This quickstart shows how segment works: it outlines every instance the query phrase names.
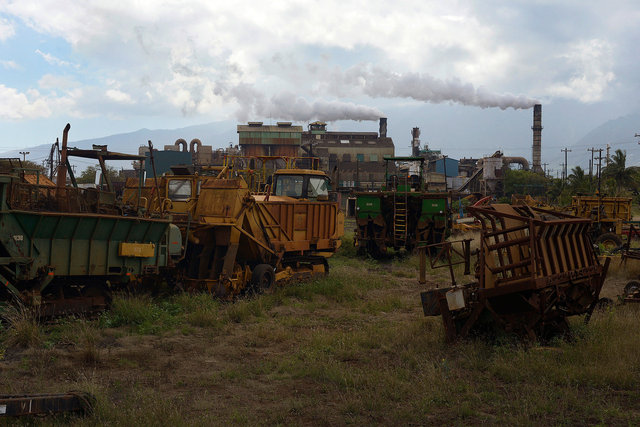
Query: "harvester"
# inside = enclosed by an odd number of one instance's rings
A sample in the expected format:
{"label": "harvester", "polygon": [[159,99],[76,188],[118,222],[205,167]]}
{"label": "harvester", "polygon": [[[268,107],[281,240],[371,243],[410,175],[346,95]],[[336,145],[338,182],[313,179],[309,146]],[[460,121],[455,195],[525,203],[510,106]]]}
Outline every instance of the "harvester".
{"label": "harvester", "polygon": [[[365,252],[375,258],[384,256],[389,248],[411,251],[420,243],[434,244],[443,241],[450,231],[451,215],[449,205],[449,197],[447,193],[428,192],[424,190],[423,168],[425,159],[421,157],[385,157],[385,185],[380,191],[356,193],[356,221],[357,225],[355,243],[361,252]],[[389,174],[389,162],[405,162],[417,166],[417,170],[409,173]]]}
{"label": "harvester", "polygon": [[[288,168],[276,171],[262,194],[252,192],[243,176],[235,176],[232,169],[226,167],[215,176],[206,177],[199,175],[186,176],[168,175],[154,182],[147,180],[146,203],[149,215],[171,215],[173,221],[182,231],[185,254],[178,264],[178,283],[190,290],[205,289],[219,297],[230,298],[250,289],[258,291],[277,283],[304,279],[328,273],[327,259],[339,248],[344,230],[344,214],[340,211],[336,202],[329,200],[330,181],[325,173],[317,170]],[[125,189],[126,200],[134,200],[133,189]],[[171,190],[172,186],[184,188],[178,197]],[[151,184],[156,189],[148,189]]]}
{"label": "harvester", "polygon": [[[602,264],[594,252],[589,232],[590,220],[533,207],[495,204],[487,207],[469,207],[468,211],[482,222],[479,253],[475,273],[475,281],[460,286],[452,279],[452,286],[427,290],[421,293],[424,316],[442,316],[447,340],[452,341],[478,333],[501,331],[534,340],[543,340],[568,331],[567,316],[587,314],[587,321],[596,306],[609,264],[609,257]],[[453,243],[445,242],[436,258],[454,264]],[[421,265],[420,282],[426,283],[425,271],[427,252],[426,247],[420,250]],[[470,251],[458,251],[467,257],[465,264],[468,271]]]}

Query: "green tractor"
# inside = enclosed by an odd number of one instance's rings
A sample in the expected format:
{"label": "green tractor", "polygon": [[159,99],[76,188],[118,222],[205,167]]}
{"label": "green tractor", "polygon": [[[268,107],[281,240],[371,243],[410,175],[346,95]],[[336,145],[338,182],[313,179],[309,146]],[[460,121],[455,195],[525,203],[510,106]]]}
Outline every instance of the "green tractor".
{"label": "green tractor", "polygon": [[[370,192],[361,192],[356,194],[356,228],[355,244],[360,253],[366,253],[375,258],[379,258],[387,254],[388,248],[411,251],[419,244],[432,244],[442,242],[449,234],[451,221],[448,192],[426,192],[424,186],[424,157],[385,157],[385,184],[380,191]],[[409,166],[409,170],[390,174],[390,162],[402,162]]]}

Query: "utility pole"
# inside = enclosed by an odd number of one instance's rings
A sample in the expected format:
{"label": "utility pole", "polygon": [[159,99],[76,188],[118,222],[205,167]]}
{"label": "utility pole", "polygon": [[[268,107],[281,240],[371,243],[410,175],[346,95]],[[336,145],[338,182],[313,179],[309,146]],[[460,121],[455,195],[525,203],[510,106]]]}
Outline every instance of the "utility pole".
{"label": "utility pole", "polygon": [[448,188],[447,181],[446,162],[447,157],[448,157],[447,155],[443,155],[443,166],[445,182],[445,193],[447,190],[447,186]]}
{"label": "utility pole", "polygon": [[564,180],[566,181],[568,176],[567,173],[567,167],[568,169],[567,162],[567,153],[573,151],[571,150],[566,147],[565,148],[561,150],[562,153],[563,151],[565,155],[564,170]]}
{"label": "utility pole", "polygon": [[593,170],[594,152],[598,150],[592,147],[593,148],[589,149],[586,150],[591,152],[591,160],[589,172],[590,178],[591,181],[593,177]]}
{"label": "utility pole", "polygon": [[597,191],[598,195],[600,195],[601,183],[601,174],[602,158],[603,160],[602,153],[603,149],[598,149],[599,154],[597,159],[598,161],[597,173],[598,183]]}
{"label": "utility pole", "polygon": [[542,164],[543,168],[543,171],[545,178],[547,174],[546,167],[548,164],[549,163],[544,163]]}
{"label": "utility pole", "polygon": [[607,144],[606,149],[606,167],[608,167],[610,162],[610,146],[611,145]]}
{"label": "utility pole", "polygon": [[560,172],[560,176],[564,184],[565,178],[565,164],[563,163],[560,164],[561,169]]}
{"label": "utility pole", "polygon": [[23,162],[27,161],[26,160],[26,155],[30,154],[30,152],[26,151],[20,151],[19,154],[23,155]]}

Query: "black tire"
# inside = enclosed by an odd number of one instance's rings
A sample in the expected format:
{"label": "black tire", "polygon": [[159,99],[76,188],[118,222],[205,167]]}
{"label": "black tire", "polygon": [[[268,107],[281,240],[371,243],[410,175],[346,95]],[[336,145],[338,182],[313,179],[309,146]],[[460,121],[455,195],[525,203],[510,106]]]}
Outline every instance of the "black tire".
{"label": "black tire", "polygon": [[267,264],[259,264],[253,270],[250,284],[251,288],[254,292],[261,292],[268,289],[272,287],[275,279],[275,276],[273,267]]}
{"label": "black tire", "polygon": [[629,281],[626,285],[623,292],[624,292],[625,297],[627,297],[631,296],[639,290],[640,290],[640,281]]}
{"label": "black tire", "polygon": [[609,298],[604,297],[599,299],[595,306],[595,310],[599,310],[602,311],[606,310],[614,305],[614,301],[613,300]]}
{"label": "black tire", "polygon": [[613,233],[604,233],[597,237],[595,241],[596,244],[602,244],[608,252],[616,249],[622,246],[623,242],[619,236]]}

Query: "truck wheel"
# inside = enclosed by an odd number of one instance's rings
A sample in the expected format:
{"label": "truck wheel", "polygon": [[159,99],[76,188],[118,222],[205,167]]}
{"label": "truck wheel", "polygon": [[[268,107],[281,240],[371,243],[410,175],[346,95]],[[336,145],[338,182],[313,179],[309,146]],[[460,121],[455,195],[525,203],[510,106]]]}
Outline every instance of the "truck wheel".
{"label": "truck wheel", "polygon": [[622,246],[623,242],[619,236],[613,233],[604,233],[597,237],[595,241],[596,244],[602,244],[607,251],[611,251]]}
{"label": "truck wheel", "polygon": [[259,292],[268,289],[273,285],[275,276],[274,272],[273,267],[267,264],[258,264],[254,269],[252,273],[251,282],[251,287],[255,292]]}
{"label": "truck wheel", "polygon": [[623,292],[624,292],[625,297],[629,297],[631,296],[640,290],[640,281],[634,281],[636,280],[632,281],[629,281],[626,285]]}

